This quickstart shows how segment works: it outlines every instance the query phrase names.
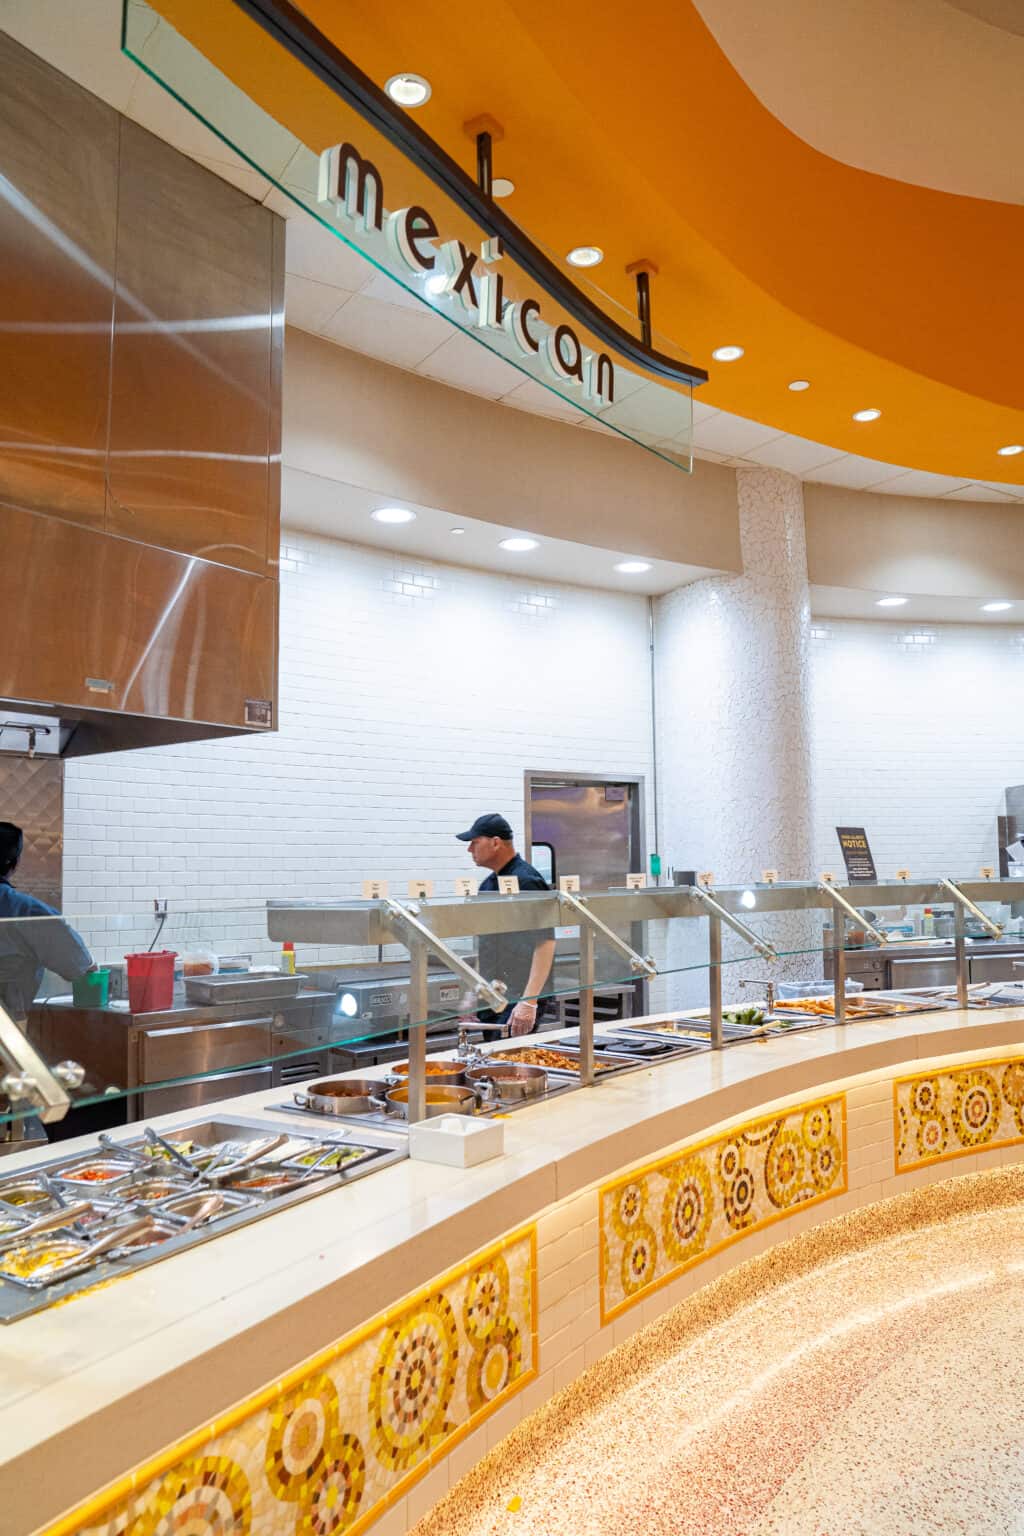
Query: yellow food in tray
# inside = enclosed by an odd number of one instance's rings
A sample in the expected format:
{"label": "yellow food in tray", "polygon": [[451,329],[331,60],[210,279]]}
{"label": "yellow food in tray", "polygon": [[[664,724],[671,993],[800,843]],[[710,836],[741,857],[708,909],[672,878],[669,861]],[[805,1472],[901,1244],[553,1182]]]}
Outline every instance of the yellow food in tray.
{"label": "yellow food in tray", "polygon": [[7,1275],[19,1279],[40,1278],[47,1270],[57,1270],[77,1258],[83,1250],[83,1244],[68,1241],[53,1241],[12,1249],[0,1258],[0,1276]]}

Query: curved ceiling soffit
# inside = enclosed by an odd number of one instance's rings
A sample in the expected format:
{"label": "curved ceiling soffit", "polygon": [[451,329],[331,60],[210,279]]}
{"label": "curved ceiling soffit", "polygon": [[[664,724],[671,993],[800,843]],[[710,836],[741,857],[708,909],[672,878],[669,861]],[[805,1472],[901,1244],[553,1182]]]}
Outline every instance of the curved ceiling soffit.
{"label": "curved ceiling soffit", "polygon": [[1024,89],[1024,7],[1019,0],[849,0],[842,5],[823,5],[820,0],[692,0],[723,52],[767,110],[807,144],[847,165],[939,191],[1012,203],[1024,203]]}
{"label": "curved ceiling soffit", "polygon": [[[713,367],[701,400],[771,426],[881,461],[979,480],[1022,481],[1024,462],[995,456],[997,445],[1024,440],[1018,363],[1023,310],[1016,277],[1024,265],[1024,208],[944,194],[847,167],[806,145],[766,110],[729,62],[689,0],[647,0],[644,31],[626,25],[620,12],[575,0],[494,0],[486,28],[464,25],[443,0],[419,0],[415,9],[377,0],[301,0],[304,13],[378,82],[405,68],[426,74],[435,89],[416,120],[467,167],[475,156],[462,124],[485,111],[504,124],[495,172],[517,182],[508,212],[555,252],[596,241],[607,255],[595,276],[618,303],[633,306],[626,265],[643,255],[656,261],[654,326],[687,346],[700,363],[723,341],[745,345],[743,363]],[[238,29],[254,25],[232,6],[219,7],[217,29],[203,0],[153,0],[159,9],[244,88],[316,149],[330,142],[288,70],[257,66]],[[851,422],[851,411],[870,403],[884,414],[867,429]],[[792,377],[811,378],[815,387],[797,396],[785,388]]]}

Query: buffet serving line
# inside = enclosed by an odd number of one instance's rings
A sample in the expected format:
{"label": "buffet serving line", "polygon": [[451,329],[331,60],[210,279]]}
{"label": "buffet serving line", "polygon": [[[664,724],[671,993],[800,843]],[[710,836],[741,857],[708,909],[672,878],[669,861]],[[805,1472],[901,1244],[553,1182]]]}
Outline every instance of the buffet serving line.
{"label": "buffet serving line", "polygon": [[[441,1296],[497,1243],[521,1268],[516,1350],[504,1352],[509,1378],[490,1399],[473,1373],[477,1336],[469,1338],[468,1418],[396,1463],[353,1529],[368,1529],[401,1499],[414,1515],[417,1479],[439,1476],[462,1433],[472,1433],[482,1455],[485,1419],[511,1427],[514,1398],[532,1407],[584,1367],[584,1340],[559,1362],[556,1341],[582,1324],[603,1349],[620,1340],[612,1319],[630,1298],[610,1295],[598,1256],[608,1239],[589,1236],[594,1274],[581,1280],[576,1323],[546,1299],[546,1267],[564,1237],[545,1238],[582,1199],[598,1201],[603,1182],[727,1122],[827,1090],[830,1098],[798,1112],[837,1114],[834,1087],[870,1075],[1015,1050],[1020,1043],[1021,1009],[899,1006],[874,1017],[850,1017],[848,997],[833,997],[836,1018],[770,1010],[730,1023],[712,970],[710,1008],[627,1021],[594,1039],[592,1012],[583,1006],[579,1030],[471,1045],[428,1059],[425,1029],[412,1030],[407,1061],[373,1084],[347,1073],[284,1093],[273,1089],[75,1141],[6,1158],[0,1188],[0,1294],[6,1326],[0,1333],[0,1429],[10,1529],[28,1533],[89,1500],[52,1528],[61,1534],[109,1529],[109,1509],[218,1434],[278,1400],[301,1362],[361,1340],[374,1319],[398,1317],[417,1286]],[[422,904],[412,916],[428,930],[409,944],[414,972],[445,933],[504,921],[550,925],[557,896]],[[303,942],[390,942],[409,927],[382,902],[336,908],[288,905],[269,912]],[[609,920],[695,915],[707,909],[699,895],[675,888],[588,899]],[[415,1140],[451,1120],[466,1128],[447,1134],[462,1147],[499,1130],[501,1146],[478,1161],[415,1154]],[[855,1136],[846,1144],[846,1094],[842,1094],[843,1179],[810,1200],[841,1195],[860,1175]],[[715,892],[724,924],[739,893]],[[778,888],[763,895],[793,903],[794,893]],[[998,887],[986,883],[981,900],[999,900]],[[418,1073],[423,1115],[413,1104]]]}

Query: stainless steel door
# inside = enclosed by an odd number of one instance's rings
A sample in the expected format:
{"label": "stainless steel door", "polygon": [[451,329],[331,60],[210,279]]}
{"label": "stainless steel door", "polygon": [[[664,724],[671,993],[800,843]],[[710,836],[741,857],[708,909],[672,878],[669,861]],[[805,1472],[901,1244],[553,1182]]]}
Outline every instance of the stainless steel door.
{"label": "stainless steel door", "polygon": [[896,991],[910,988],[954,985],[956,981],[956,965],[954,957],[944,958],[911,958],[899,960],[894,959],[889,962],[890,986]]}
{"label": "stainless steel door", "polygon": [[552,872],[556,880],[559,875],[579,875],[582,891],[598,891],[625,884],[625,874],[643,867],[640,846],[639,803],[639,782],[530,776],[527,782],[527,819],[530,847],[538,851],[538,859],[546,860],[548,848],[553,853]]}
{"label": "stainless steel door", "polygon": [[267,1063],[269,1071],[273,1017],[268,1016],[254,1019],[155,1028],[144,1032],[140,1038],[139,1083],[148,1084],[209,1072],[220,1072]]}

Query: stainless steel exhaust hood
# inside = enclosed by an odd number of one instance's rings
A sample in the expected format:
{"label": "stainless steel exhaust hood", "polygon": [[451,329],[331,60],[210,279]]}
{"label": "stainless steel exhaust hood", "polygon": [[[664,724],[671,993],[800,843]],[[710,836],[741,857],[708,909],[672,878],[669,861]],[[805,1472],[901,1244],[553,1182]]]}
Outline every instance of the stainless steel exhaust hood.
{"label": "stainless steel exhaust hood", "polygon": [[281,373],[283,345],[284,224],[277,216],[129,121],[0,32],[0,312],[6,361],[0,373],[0,546],[3,576],[0,636],[0,755],[73,755],[262,730],[276,726]]}

